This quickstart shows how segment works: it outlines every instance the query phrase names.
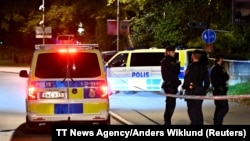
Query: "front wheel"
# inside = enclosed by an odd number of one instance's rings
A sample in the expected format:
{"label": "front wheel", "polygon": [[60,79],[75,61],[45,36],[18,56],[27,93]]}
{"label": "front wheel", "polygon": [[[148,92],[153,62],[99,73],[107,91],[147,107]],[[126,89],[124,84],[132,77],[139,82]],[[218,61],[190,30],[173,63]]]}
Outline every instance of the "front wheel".
{"label": "front wheel", "polygon": [[26,116],[26,125],[27,129],[31,129],[38,128],[38,123],[29,121],[28,116]]}
{"label": "front wheel", "polygon": [[135,94],[137,92],[135,91],[122,91],[126,94]]}
{"label": "front wheel", "polygon": [[111,119],[109,114],[107,120],[101,122],[100,124],[103,125],[111,125]]}

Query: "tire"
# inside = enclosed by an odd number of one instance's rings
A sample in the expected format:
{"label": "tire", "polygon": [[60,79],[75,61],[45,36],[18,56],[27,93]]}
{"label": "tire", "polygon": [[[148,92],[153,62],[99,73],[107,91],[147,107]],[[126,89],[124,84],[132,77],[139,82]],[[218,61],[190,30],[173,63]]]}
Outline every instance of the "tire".
{"label": "tire", "polygon": [[32,129],[30,130],[38,128],[38,124],[40,123],[30,122],[27,115],[26,118],[26,125],[27,129]]}
{"label": "tire", "polygon": [[110,114],[107,119],[108,120],[102,121],[101,120],[100,125],[111,125],[111,121]]}
{"label": "tire", "polygon": [[135,91],[122,91],[126,94],[134,94],[138,92]]}

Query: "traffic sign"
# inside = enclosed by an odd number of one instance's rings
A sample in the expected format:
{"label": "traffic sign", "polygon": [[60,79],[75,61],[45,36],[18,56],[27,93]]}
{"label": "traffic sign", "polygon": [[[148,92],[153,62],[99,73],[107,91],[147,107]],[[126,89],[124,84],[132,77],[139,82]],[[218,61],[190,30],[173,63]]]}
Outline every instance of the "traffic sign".
{"label": "traffic sign", "polygon": [[214,30],[210,29],[207,29],[203,31],[202,35],[201,39],[202,37],[203,42],[208,43],[206,44],[211,44],[215,42],[216,38],[216,34]]}
{"label": "traffic sign", "polygon": [[187,25],[192,28],[206,28],[204,29],[208,28],[208,23],[206,22],[188,22]]}
{"label": "traffic sign", "polygon": [[43,28],[44,27],[37,26],[36,29],[36,38],[52,38],[52,28],[51,27],[47,27]]}

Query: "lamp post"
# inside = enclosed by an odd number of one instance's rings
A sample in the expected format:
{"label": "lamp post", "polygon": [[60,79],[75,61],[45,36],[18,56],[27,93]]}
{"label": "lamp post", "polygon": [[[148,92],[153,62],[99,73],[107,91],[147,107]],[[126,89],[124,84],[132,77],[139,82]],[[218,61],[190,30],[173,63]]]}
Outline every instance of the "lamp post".
{"label": "lamp post", "polygon": [[119,50],[119,0],[117,0],[117,53]]}
{"label": "lamp post", "polygon": [[44,25],[45,19],[44,13],[45,9],[45,0],[42,0],[42,5],[40,5],[39,10],[42,10],[43,13],[42,20],[41,22],[40,20],[40,24],[42,24],[43,34],[43,44],[45,44],[45,23]]}

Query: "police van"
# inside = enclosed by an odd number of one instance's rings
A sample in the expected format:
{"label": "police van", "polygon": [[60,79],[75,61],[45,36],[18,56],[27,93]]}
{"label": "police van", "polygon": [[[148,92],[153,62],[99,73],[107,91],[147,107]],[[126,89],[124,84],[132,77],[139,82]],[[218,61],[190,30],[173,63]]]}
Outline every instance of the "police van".
{"label": "police van", "polygon": [[95,44],[43,44],[39,45],[35,45],[36,50],[35,50],[29,72],[26,70],[22,70],[19,72],[19,76],[28,78],[27,86],[26,105],[26,122],[29,128],[34,128],[49,125],[58,122],[69,122],[95,124],[110,124],[109,105],[109,95],[107,89],[107,79],[100,51],[96,49],[99,45]]}
{"label": "police van", "polygon": [[[165,54],[165,49],[160,49],[153,47],[155,48],[143,49],[127,50],[121,51],[115,54],[105,65],[107,69],[107,77],[109,85],[109,90],[112,94],[120,91],[132,93],[139,91],[157,91],[161,92],[162,90],[161,85],[163,81],[161,74],[161,61]],[[191,62],[191,55],[195,48],[191,49],[176,49],[176,57],[180,62],[181,67],[179,77],[182,81],[184,77],[184,71],[189,63]],[[199,48],[203,52],[202,59],[208,61],[207,57],[206,52]]]}

